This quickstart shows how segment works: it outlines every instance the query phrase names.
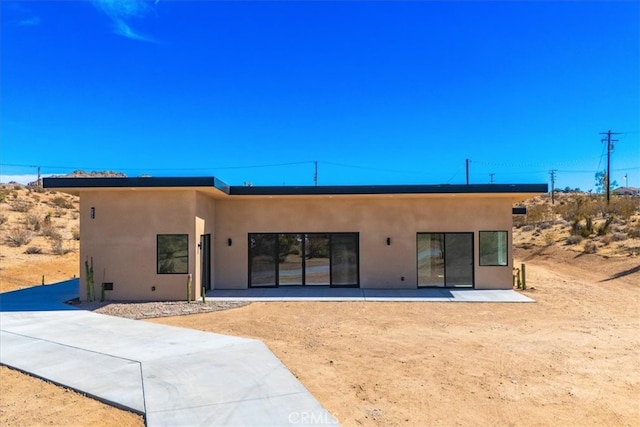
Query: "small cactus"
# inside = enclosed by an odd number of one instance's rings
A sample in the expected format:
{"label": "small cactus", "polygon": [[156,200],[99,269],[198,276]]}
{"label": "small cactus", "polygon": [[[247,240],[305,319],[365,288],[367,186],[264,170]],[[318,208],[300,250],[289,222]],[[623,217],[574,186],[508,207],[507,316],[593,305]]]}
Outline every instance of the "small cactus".
{"label": "small cactus", "polygon": [[94,276],[93,261],[93,257],[91,257],[91,262],[89,265],[89,259],[85,260],[86,279],[87,289],[87,301],[92,302],[94,298]]}

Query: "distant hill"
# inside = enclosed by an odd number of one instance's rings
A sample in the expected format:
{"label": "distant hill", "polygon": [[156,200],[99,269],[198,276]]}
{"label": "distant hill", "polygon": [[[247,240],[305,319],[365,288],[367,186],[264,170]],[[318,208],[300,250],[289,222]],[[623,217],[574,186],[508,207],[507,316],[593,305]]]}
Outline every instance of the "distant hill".
{"label": "distant hill", "polygon": [[[77,177],[86,178],[109,177],[118,177],[125,178],[128,176],[122,172],[108,171],[96,171],[86,172],[82,170],[76,170],[72,172],[64,175],[53,175],[50,177]],[[28,187],[37,187],[40,183],[36,180],[27,184]]]}

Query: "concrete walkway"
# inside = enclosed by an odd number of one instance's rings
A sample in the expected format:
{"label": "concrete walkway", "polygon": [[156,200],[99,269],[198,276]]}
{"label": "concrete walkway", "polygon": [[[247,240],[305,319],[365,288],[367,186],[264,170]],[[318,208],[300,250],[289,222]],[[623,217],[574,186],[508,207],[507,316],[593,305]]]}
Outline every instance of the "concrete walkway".
{"label": "concrete walkway", "polygon": [[215,290],[207,292],[207,297],[216,300],[253,301],[391,301],[422,302],[505,302],[509,303],[534,302],[534,300],[513,290],[485,290],[449,288],[387,289],[337,288],[331,288],[324,286],[282,286],[275,288],[254,288],[238,290]]}
{"label": "concrete walkway", "polygon": [[111,404],[145,414],[147,426],[243,425],[252,426],[313,425],[337,425],[336,421],[274,355],[259,341],[197,331],[102,315],[74,309],[62,302],[77,297],[77,279],[55,285],[41,286],[0,294],[0,363],[85,393]]}

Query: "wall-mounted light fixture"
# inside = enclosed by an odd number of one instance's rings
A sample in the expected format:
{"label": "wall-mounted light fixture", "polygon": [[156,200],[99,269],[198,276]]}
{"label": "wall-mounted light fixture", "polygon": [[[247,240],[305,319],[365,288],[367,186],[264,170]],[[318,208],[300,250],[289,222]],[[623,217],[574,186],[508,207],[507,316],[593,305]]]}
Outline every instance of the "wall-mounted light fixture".
{"label": "wall-mounted light fixture", "polygon": [[230,238],[228,238],[228,246],[232,246],[232,239]]}
{"label": "wall-mounted light fixture", "polygon": [[95,207],[91,207],[90,210],[90,217],[91,219],[95,219]]}
{"label": "wall-mounted light fixture", "polygon": [[387,237],[386,241],[387,245],[391,245],[391,238],[389,237]]}

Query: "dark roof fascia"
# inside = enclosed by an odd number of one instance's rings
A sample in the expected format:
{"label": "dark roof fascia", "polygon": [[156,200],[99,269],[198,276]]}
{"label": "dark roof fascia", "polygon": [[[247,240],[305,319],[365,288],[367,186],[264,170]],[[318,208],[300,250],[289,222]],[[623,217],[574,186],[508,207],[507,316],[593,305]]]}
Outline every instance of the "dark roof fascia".
{"label": "dark roof fascia", "polygon": [[539,194],[548,192],[548,184],[471,184],[467,185],[383,185],[361,186],[258,186],[254,187],[244,186],[231,186],[229,194],[233,196],[275,196],[298,195],[367,195],[390,194],[490,194],[523,193]]}
{"label": "dark roof fascia", "polygon": [[227,194],[235,196],[276,196],[299,195],[370,195],[393,194],[492,194],[525,193],[538,194],[548,192],[548,184],[486,184],[398,185],[320,186],[230,186],[215,177],[137,177],[133,178],[115,177],[51,177],[43,179],[43,188],[74,189],[117,188],[155,188],[178,187],[213,187]]}
{"label": "dark roof fascia", "polygon": [[226,183],[214,177],[135,177],[130,178],[118,177],[55,177],[43,178],[43,188],[74,189],[120,188],[156,188],[179,187],[213,187],[229,195],[230,188]]}

